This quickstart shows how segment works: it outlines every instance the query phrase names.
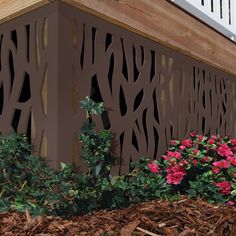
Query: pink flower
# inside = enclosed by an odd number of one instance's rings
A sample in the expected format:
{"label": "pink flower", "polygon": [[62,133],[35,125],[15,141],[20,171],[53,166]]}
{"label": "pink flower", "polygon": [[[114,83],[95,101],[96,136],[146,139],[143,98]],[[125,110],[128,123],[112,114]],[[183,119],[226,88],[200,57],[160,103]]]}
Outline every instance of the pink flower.
{"label": "pink flower", "polygon": [[231,164],[234,166],[236,166],[236,156],[235,156],[231,158]]}
{"label": "pink flower", "polygon": [[196,137],[197,133],[196,135],[196,132],[191,132],[190,135],[192,137]]}
{"label": "pink flower", "polygon": [[173,158],[177,159],[181,159],[182,157],[182,155],[178,152],[174,151],[176,152],[169,151],[167,152],[167,156],[169,159]]}
{"label": "pink flower", "polygon": [[175,140],[171,140],[170,143],[170,145],[176,145],[177,143],[177,141]]}
{"label": "pink flower", "polygon": [[213,165],[217,167],[219,166],[219,161],[215,161],[217,162],[213,162]]}
{"label": "pink flower", "polygon": [[193,159],[195,160],[192,161],[194,166],[197,166],[197,162],[198,164],[197,160]]}
{"label": "pink flower", "polygon": [[219,161],[213,162],[213,165],[217,167],[220,167],[226,169],[230,166],[230,163],[229,162],[225,160],[223,160]]}
{"label": "pink flower", "polygon": [[198,138],[197,136],[199,142],[203,141],[204,137],[205,136],[199,135],[198,134]]}
{"label": "pink flower", "polygon": [[232,139],[231,138],[231,143],[234,145],[236,145],[236,138]]}
{"label": "pink flower", "polygon": [[206,156],[202,158],[202,159],[203,162],[207,162],[211,159],[207,156]]}
{"label": "pink flower", "polygon": [[178,172],[176,173],[171,173],[167,174],[166,181],[169,185],[170,184],[176,185],[180,184],[184,176],[182,173],[178,173]]}
{"label": "pink flower", "polygon": [[148,166],[151,172],[154,173],[158,173],[159,169],[159,166],[153,162],[152,162],[148,164]]}
{"label": "pink flower", "polygon": [[219,164],[219,167],[226,169],[230,166],[230,163],[225,160],[221,160]]}
{"label": "pink flower", "polygon": [[228,181],[224,181],[222,182],[214,183],[215,185],[216,186],[220,188],[219,192],[222,194],[227,195],[229,195],[231,191],[229,190],[231,190],[231,186],[229,182]]}
{"label": "pink flower", "polygon": [[180,147],[181,151],[182,150],[186,149],[186,146],[182,145]]}
{"label": "pink flower", "polygon": [[198,154],[199,150],[198,149],[194,149],[193,154],[196,155]]}
{"label": "pink flower", "polygon": [[194,160],[194,157],[193,156],[189,156],[190,161],[191,160]]}
{"label": "pink flower", "polygon": [[176,166],[171,166],[167,167],[166,171],[167,171],[166,181],[168,184],[172,184],[176,185],[180,184],[180,183],[186,174],[185,168],[184,167],[179,165],[174,165]]}
{"label": "pink flower", "polygon": [[233,155],[232,151],[230,149],[227,144],[221,144],[219,148],[218,149],[218,154],[224,157],[231,156]]}
{"label": "pink flower", "polygon": [[215,143],[215,139],[209,139],[208,142],[209,145],[211,145]]}
{"label": "pink flower", "polygon": [[225,152],[225,156],[227,156],[225,157],[233,155],[232,151],[230,150],[229,150]]}
{"label": "pink flower", "polygon": [[214,174],[218,174],[220,171],[220,169],[218,167],[214,166],[212,167],[212,171]]}
{"label": "pink flower", "polygon": [[232,147],[233,154],[234,153],[236,153],[236,146],[234,147]]}
{"label": "pink flower", "polygon": [[177,166],[173,166],[171,169],[171,171],[177,173],[178,172],[186,174],[185,168],[179,165],[175,165]]}
{"label": "pink flower", "polygon": [[184,140],[180,143],[186,147],[191,147],[192,141],[193,140],[187,139],[185,140]]}
{"label": "pink flower", "polygon": [[184,160],[179,163],[182,165],[188,165],[189,164],[188,161]]}
{"label": "pink flower", "polygon": [[216,135],[212,135],[211,138],[212,139],[217,140],[217,136]]}
{"label": "pink flower", "polygon": [[170,159],[168,156],[164,155],[162,155],[162,158],[167,161]]}
{"label": "pink flower", "polygon": [[166,168],[166,172],[169,173],[170,173],[173,167],[169,166]]}
{"label": "pink flower", "polygon": [[235,202],[233,200],[229,200],[227,203],[227,205],[231,206],[235,205]]}

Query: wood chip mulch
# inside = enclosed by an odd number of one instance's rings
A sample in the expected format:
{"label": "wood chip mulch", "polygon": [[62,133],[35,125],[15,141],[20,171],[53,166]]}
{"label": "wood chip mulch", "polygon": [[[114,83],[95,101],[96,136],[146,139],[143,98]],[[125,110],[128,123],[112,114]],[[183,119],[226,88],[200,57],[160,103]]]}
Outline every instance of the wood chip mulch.
{"label": "wood chip mulch", "polygon": [[113,235],[129,236],[136,235],[142,236],[146,235],[157,236],[165,235],[172,236],[189,236],[193,235],[200,236],[214,235],[225,236],[236,236],[236,207],[232,207],[219,205],[212,205],[201,200],[191,200],[187,198],[183,198],[177,202],[157,201],[152,201],[139,204],[126,209],[121,209],[109,211],[104,210],[88,215],[78,217],[68,220],[64,220],[58,217],[44,216],[33,218],[27,213],[12,213],[4,212],[0,213],[0,235],[19,236],[27,235],[44,236],[57,236],[61,235],[65,236],[74,235],[108,236]]}

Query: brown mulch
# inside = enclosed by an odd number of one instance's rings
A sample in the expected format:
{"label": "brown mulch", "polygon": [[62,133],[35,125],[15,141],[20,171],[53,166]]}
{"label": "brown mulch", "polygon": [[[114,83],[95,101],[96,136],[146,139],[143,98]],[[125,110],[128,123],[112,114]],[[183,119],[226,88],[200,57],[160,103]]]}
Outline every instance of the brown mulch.
{"label": "brown mulch", "polygon": [[93,213],[92,215],[87,215],[79,217],[75,217],[70,220],[64,220],[58,217],[44,216],[33,218],[27,213],[12,213],[4,212],[0,213],[0,235],[18,236],[25,235],[47,236],[72,235],[84,235],[101,236],[120,235],[125,236],[138,235],[142,236],[147,235],[189,236],[194,235],[198,236],[217,235],[224,236],[222,235],[236,236],[236,207],[232,207],[219,205],[211,205],[201,200],[191,200],[183,197],[180,201],[173,202],[161,201],[151,201],[136,205],[129,208],[109,211],[105,210]]}

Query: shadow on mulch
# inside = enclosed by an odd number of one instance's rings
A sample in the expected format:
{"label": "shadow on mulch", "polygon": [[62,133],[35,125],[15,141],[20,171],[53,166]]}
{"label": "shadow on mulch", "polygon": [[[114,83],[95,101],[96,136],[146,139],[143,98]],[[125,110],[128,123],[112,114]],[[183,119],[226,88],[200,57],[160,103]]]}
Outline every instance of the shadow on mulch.
{"label": "shadow on mulch", "polygon": [[194,235],[199,236],[213,235],[228,236],[236,236],[236,208],[227,206],[217,205],[212,205],[201,200],[192,200],[184,197],[180,200],[175,202],[159,201],[151,201],[139,204],[126,209],[119,209],[110,211],[104,210],[88,215],[75,217],[70,220],[64,220],[58,217],[45,216],[41,216],[34,218],[30,216],[27,212],[23,214],[15,212],[11,213],[5,212],[0,213],[0,234],[14,236],[33,235],[40,236],[79,235],[104,236],[117,235],[128,236],[137,235],[142,236],[146,235],[157,236],[163,235],[174,236],[190,236]]}

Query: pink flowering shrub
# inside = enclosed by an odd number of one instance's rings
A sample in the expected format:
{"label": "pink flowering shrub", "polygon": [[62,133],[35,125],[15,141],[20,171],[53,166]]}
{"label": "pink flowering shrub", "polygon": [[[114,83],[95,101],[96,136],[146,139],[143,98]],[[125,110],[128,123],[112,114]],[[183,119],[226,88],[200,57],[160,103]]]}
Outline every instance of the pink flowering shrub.
{"label": "pink flowering shrub", "polygon": [[236,139],[232,139],[228,136],[222,137],[218,135],[205,136],[195,134],[197,133],[192,132],[189,138],[181,141],[179,140],[171,140],[170,145],[166,153],[162,157],[158,166],[158,168],[151,163],[149,163],[149,168],[151,172],[161,175],[165,178],[166,183],[170,185],[172,188],[173,193],[187,194],[191,197],[201,197],[213,202],[224,202],[230,205],[236,205]]}

